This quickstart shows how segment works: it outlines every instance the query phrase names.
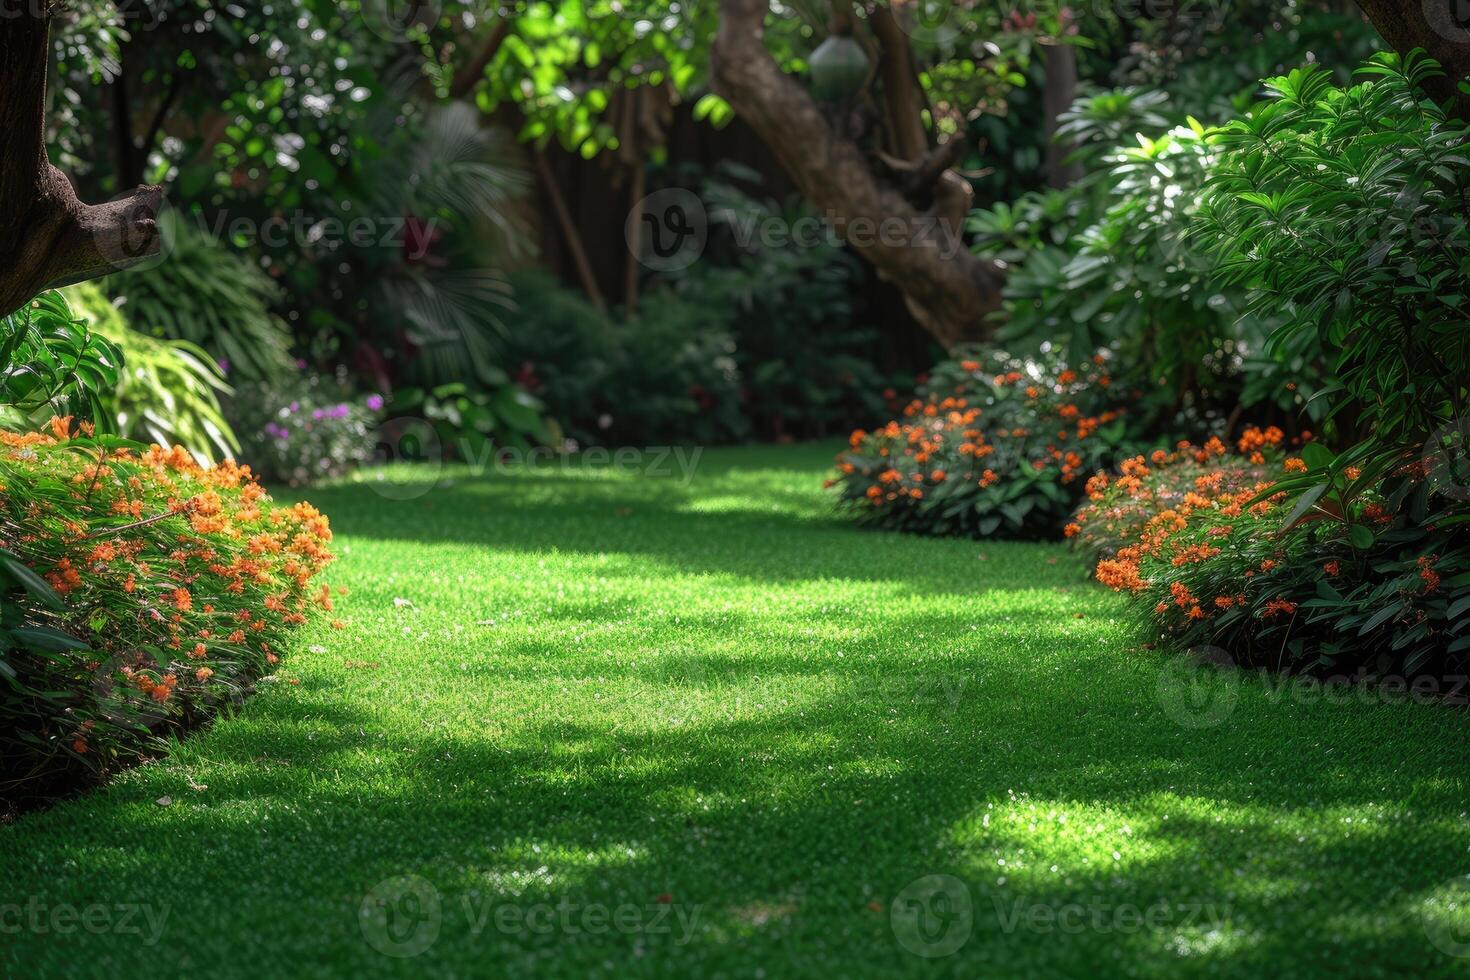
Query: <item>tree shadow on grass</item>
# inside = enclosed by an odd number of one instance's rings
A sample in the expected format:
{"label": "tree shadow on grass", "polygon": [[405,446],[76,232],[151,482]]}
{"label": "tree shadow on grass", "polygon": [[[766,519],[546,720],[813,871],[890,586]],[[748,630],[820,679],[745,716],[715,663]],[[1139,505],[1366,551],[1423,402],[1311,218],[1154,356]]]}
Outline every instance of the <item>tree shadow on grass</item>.
{"label": "tree shadow on grass", "polygon": [[[608,708],[600,718],[561,709],[555,689],[536,676],[502,679],[494,708],[515,721],[493,729],[443,725],[444,701],[408,706],[363,707],[334,688],[265,693],[210,738],[198,804],[169,766],[13,829],[13,857],[36,835],[74,836],[106,845],[73,853],[69,879],[121,897],[192,894],[191,876],[206,867],[228,867],[206,907],[192,907],[151,957],[197,948],[202,969],[223,949],[245,957],[251,942],[241,930],[269,922],[273,944],[315,950],[335,973],[401,967],[406,972],[552,972],[570,976],[653,958],[662,972],[695,975],[764,967],[771,976],[918,975],[934,965],[893,929],[896,902],[929,899],[928,876],[954,875],[971,901],[966,940],[941,966],[951,976],[1074,973],[1107,961],[1159,974],[1185,963],[1237,973],[1327,970],[1348,961],[1422,972],[1443,965],[1414,912],[1416,900],[1458,872],[1470,834],[1462,823],[1468,738],[1461,713],[1425,706],[1291,705],[1246,682],[1227,716],[1209,727],[1184,727],[1143,688],[1158,672],[1150,657],[1105,676],[1085,669],[1055,674],[1043,688],[1007,660],[975,652],[940,667],[910,659],[842,666],[778,652],[755,660],[597,667],[594,681]],[[441,928],[433,946],[408,962],[384,959],[359,925],[361,897],[377,883],[403,874],[423,877],[440,899]],[[498,926],[487,910],[559,905],[640,909],[640,929],[611,933]],[[660,904],[697,918],[692,940],[653,930]],[[46,888],[47,869],[23,858],[12,863],[19,888]],[[1418,753],[1382,732],[1411,729]],[[1164,903],[1158,925],[1140,926],[1135,919]],[[935,682],[940,675],[975,680],[952,691]],[[153,793],[174,792],[175,807],[151,807]]]}
{"label": "tree shadow on grass", "polygon": [[[177,903],[176,919],[157,947],[123,946],[115,935],[29,936],[6,951],[12,968],[104,961],[118,971],[583,975],[610,974],[823,976],[1070,975],[1103,970],[1161,975],[1186,967],[1245,975],[1328,972],[1365,962],[1391,973],[1448,970],[1415,914],[1416,902],[1465,869],[1468,735],[1462,713],[1424,705],[1299,704],[1243,677],[1220,713],[1160,686],[1165,654],[1127,655],[1022,596],[1003,607],[1008,630],[976,631],[976,596],[988,590],[1045,590],[1076,579],[1076,569],[1038,564],[1036,549],[857,532],[803,503],[751,497],[737,480],[700,491],[555,475],[460,483],[412,502],[380,500],[358,486],[311,493],[349,542],[410,541],[486,548],[486,558],[444,551],[470,573],[502,551],[631,555],[652,568],[598,567],[595,575],[726,574],[776,586],[839,579],[968,600],[856,628],[841,660],[826,646],[801,642],[802,616],[699,608],[653,611],[626,597],[557,600],[546,616],[574,627],[677,615],[684,630],[652,647],[576,662],[558,636],[509,637],[460,667],[404,649],[353,654],[384,661],[373,670],[308,669],[302,687],[272,687],[166,762],[136,772],[103,792],[22,821],[0,837],[8,888],[57,900]],[[396,960],[364,924],[364,895],[405,874],[426,881],[438,905],[435,941],[417,956]],[[591,932],[576,911],[570,928],[555,909],[635,909],[635,928]],[[905,931],[906,902],[947,918],[938,931]],[[725,655],[701,638],[738,633],[745,654]],[[957,880],[968,910],[935,901],[952,882]],[[540,906],[553,910],[548,930],[523,917]],[[949,956],[932,959],[951,935],[964,940]],[[1162,902],[1161,921],[1136,922]]]}

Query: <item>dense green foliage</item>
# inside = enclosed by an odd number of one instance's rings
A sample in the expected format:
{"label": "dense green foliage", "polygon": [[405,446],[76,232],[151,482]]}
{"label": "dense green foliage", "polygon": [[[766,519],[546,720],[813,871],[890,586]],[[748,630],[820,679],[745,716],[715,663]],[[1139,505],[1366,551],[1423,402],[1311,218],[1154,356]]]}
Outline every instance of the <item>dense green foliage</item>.
{"label": "dense green foliage", "polygon": [[626,445],[714,444],[745,436],[749,425],[742,413],[740,370],[735,358],[736,345],[721,313],[707,309],[704,299],[685,298],[667,289],[648,295],[634,316],[604,314],[580,297],[569,293],[544,276],[526,275],[517,278],[518,328],[504,343],[508,362],[521,365],[517,376],[545,405],[549,415],[579,444]]}
{"label": "dense green foliage", "polygon": [[244,380],[259,380],[288,373],[296,366],[290,355],[291,336],[284,323],[269,310],[279,296],[279,286],[246,258],[230,251],[189,218],[175,215],[165,220],[165,260],[109,276],[106,289],[118,301],[131,326],[145,335],[184,341],[208,351],[228,375]]}
{"label": "dense green foliage", "polygon": [[0,319],[0,409],[9,424],[25,424],[31,415],[74,413],[100,419],[108,417],[101,403],[117,386],[121,355],[105,338],[94,333],[85,319],[76,316],[62,294],[51,290],[23,308]]}
{"label": "dense green foliage", "polygon": [[1465,327],[1470,278],[1464,203],[1470,191],[1470,125],[1446,118],[1417,88],[1438,67],[1421,57],[1380,54],[1360,70],[1364,80],[1348,88],[1337,88],[1328,72],[1311,65],[1265,82],[1270,99],[1221,129],[1215,139],[1224,151],[1200,225],[1202,237],[1219,253],[1221,276],[1251,288],[1254,308],[1281,314],[1287,320],[1270,340],[1269,350],[1298,358],[1313,352],[1328,366],[1321,391],[1327,418],[1344,439],[1372,433],[1363,451],[1345,453],[1334,470],[1353,464],[1363,471],[1357,486],[1370,488],[1401,463],[1395,451],[1417,451],[1430,436],[1470,412],[1470,333]]}
{"label": "dense green foliage", "polygon": [[115,387],[100,397],[100,420],[105,428],[127,438],[156,442],[165,446],[182,445],[204,461],[237,456],[241,445],[219,406],[219,395],[230,391],[219,369],[203,349],[187,341],[158,339],[132,329],[121,312],[93,282],[67,287],[63,292],[74,310],[86,320],[92,330],[114,346],[122,360]]}
{"label": "dense green foliage", "polygon": [[854,294],[862,281],[862,263],[832,240],[830,232],[805,238],[763,240],[763,231],[824,227],[811,208],[794,197],[783,203],[757,197],[740,186],[758,186],[757,176],[729,166],[703,184],[703,198],[716,233],[703,258],[673,279],[676,291],[690,303],[698,303],[712,326],[718,325],[730,334],[741,379],[741,410],[749,421],[751,434],[762,439],[817,438],[843,432],[853,421],[884,410],[883,389],[906,382],[885,376],[874,364],[878,333]]}

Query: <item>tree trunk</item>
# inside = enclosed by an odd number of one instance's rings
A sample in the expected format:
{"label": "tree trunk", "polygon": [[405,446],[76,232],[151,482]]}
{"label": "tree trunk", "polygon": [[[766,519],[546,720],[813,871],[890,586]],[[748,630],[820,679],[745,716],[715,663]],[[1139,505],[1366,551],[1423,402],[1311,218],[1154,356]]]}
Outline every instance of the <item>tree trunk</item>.
{"label": "tree trunk", "polygon": [[533,154],[537,172],[550,203],[578,274],[579,280],[587,297],[599,311],[606,312],[607,304],[599,288],[588,256],[579,233],[544,153],[540,148],[534,148]]}
{"label": "tree trunk", "polygon": [[840,134],[798,83],[784,73],[766,51],[761,37],[769,0],[720,0],[719,26],[712,52],[712,77],[716,89],[773,152],[799,189],[853,249],[900,289],[917,320],[944,346],[988,338],[992,328],[986,316],[1000,305],[1001,270],[966,250],[962,237],[962,222],[970,193],[969,184],[952,171],[945,171],[932,190],[933,205],[922,212],[896,187],[880,179],[858,145]]}
{"label": "tree trunk", "polygon": [[1058,143],[1054,138],[1059,125],[1059,116],[1070,107],[1076,96],[1078,77],[1075,48],[1071,45],[1059,43],[1043,47],[1045,79],[1043,94],[1044,129],[1047,142],[1045,167],[1048,187],[1061,189],[1081,178],[1082,172],[1080,164],[1075,162],[1068,163],[1067,159],[1075,149],[1074,145]]}
{"label": "tree trunk", "polygon": [[1419,47],[1441,64],[1446,76],[1429,80],[1425,85],[1428,95],[1441,104],[1453,100],[1452,112],[1463,118],[1470,118],[1470,97],[1458,91],[1459,82],[1470,76],[1470,31],[1461,25],[1456,16],[1459,0],[1357,0],[1360,9],[1387,43],[1402,55]]}
{"label": "tree trunk", "polygon": [[37,11],[45,8],[31,3],[21,12],[0,18],[0,152],[0,316],[12,313],[42,291],[98,277],[134,264],[158,253],[160,242],[155,219],[163,194],[159,187],[140,187],[124,199],[97,206],[82,204],[67,178],[49,162],[45,148],[45,90],[49,40],[49,15]]}

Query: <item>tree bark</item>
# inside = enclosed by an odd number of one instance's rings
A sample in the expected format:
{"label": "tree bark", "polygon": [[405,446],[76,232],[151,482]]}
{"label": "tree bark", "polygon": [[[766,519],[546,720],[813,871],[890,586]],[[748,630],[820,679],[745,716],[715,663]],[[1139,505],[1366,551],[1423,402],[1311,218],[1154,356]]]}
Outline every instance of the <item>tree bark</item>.
{"label": "tree bark", "polygon": [[0,316],[16,311],[41,291],[103,276],[157,254],[161,243],[155,219],[163,199],[159,187],[140,187],[125,198],[98,206],[80,202],[69,180],[49,162],[45,147],[45,96],[50,14],[33,3],[18,11],[7,9],[0,19],[0,189]]}
{"label": "tree bark", "polygon": [[1055,141],[1055,134],[1059,126],[1059,116],[1070,107],[1076,96],[1078,77],[1075,48],[1070,44],[1059,43],[1043,46],[1045,80],[1043,94],[1044,129],[1047,142],[1045,166],[1048,186],[1057,189],[1064,188],[1082,177],[1080,164],[1066,161],[1076,147]]}
{"label": "tree bark", "polygon": [[1428,80],[1424,86],[1430,97],[1440,104],[1453,100],[1452,111],[1461,118],[1470,118],[1470,97],[1458,91],[1459,82],[1470,76],[1470,31],[1460,25],[1455,15],[1459,0],[1358,0],[1358,6],[1382,37],[1401,55],[1421,47],[1442,66],[1446,76]]}
{"label": "tree bark", "polygon": [[712,52],[712,73],[715,89],[771,149],[799,189],[852,248],[902,291],[914,317],[945,347],[987,338],[992,330],[987,315],[999,307],[1003,273],[993,264],[976,257],[964,247],[961,222],[971,187],[953,171],[946,171],[933,190],[934,206],[921,212],[897,188],[880,179],[858,145],[838,133],[832,123],[796,81],[784,74],[765,49],[762,38],[768,0],[720,0],[720,21]]}
{"label": "tree bark", "polygon": [[484,39],[475,57],[460,68],[454,77],[451,85],[450,94],[452,98],[459,99],[469,94],[484,77],[485,70],[498,52],[509,32],[510,16],[501,16]]}
{"label": "tree bark", "polygon": [[893,144],[892,151],[900,159],[913,162],[924,156],[928,143],[921,114],[919,87],[909,40],[898,24],[891,9],[887,5],[873,7],[870,14],[870,23],[882,50],[880,68],[886,112]]}
{"label": "tree bark", "polygon": [[607,304],[598,285],[582,240],[544,153],[537,147],[533,152],[536,168],[544,190],[553,208],[554,213],[578,274],[579,280],[587,297],[599,311],[606,312]]}

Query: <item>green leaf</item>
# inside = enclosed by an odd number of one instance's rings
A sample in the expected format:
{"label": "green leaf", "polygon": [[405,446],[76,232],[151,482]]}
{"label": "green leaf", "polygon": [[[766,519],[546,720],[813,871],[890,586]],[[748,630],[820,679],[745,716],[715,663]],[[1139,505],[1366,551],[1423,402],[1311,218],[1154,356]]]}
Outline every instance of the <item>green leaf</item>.
{"label": "green leaf", "polygon": [[0,553],[0,564],[12,579],[25,588],[33,597],[52,610],[61,611],[67,607],[59,595],[39,576],[27,566],[6,553]]}

